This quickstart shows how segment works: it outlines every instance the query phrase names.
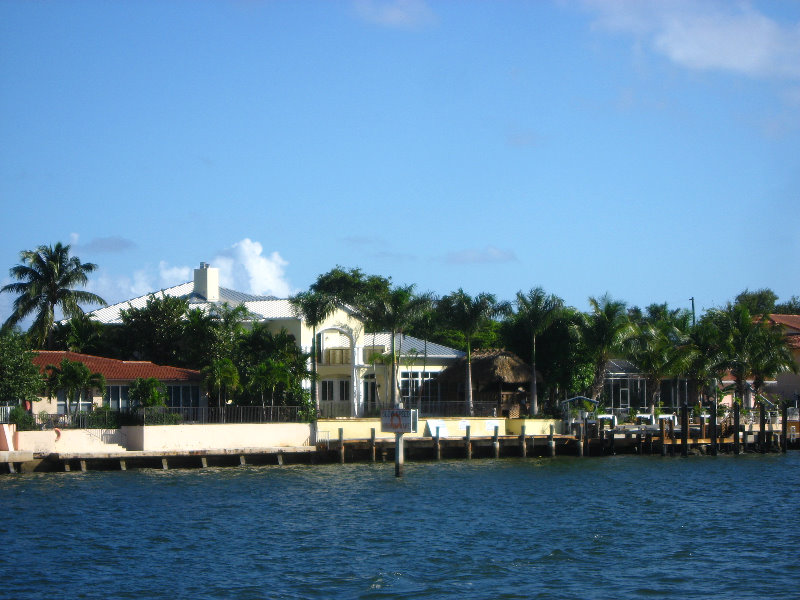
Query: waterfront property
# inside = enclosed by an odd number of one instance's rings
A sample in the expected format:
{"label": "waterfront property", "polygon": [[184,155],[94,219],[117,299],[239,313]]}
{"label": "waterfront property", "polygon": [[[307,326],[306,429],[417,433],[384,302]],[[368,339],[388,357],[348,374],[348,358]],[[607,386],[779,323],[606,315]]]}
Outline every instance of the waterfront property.
{"label": "waterfront property", "polygon": [[[157,365],[148,361],[126,361],[95,356],[68,351],[38,351],[32,361],[38,366],[43,375],[47,375],[48,366],[59,366],[64,359],[84,364],[92,373],[99,373],[105,378],[106,384],[105,389],[86,389],[80,390],[70,412],[89,412],[95,407],[104,405],[109,407],[111,411],[126,411],[132,408],[128,395],[131,383],[138,378],[154,378],[164,384],[168,395],[166,403],[169,408],[188,410],[207,407],[207,397],[203,389],[200,372],[195,370],[168,366]],[[58,389],[52,396],[44,395],[37,401],[33,403],[32,411],[35,416],[41,412],[62,415],[66,413],[66,390]]]}
{"label": "waterfront property", "polygon": [[[321,414],[325,416],[358,417],[376,413],[391,403],[389,355],[391,342],[391,333],[367,333],[364,322],[352,308],[342,305],[316,327],[316,343],[318,362],[317,396]],[[122,324],[121,311],[130,308],[144,308],[150,297],[174,296],[187,299],[190,307],[206,311],[217,305],[243,306],[248,312],[248,321],[264,323],[273,334],[283,330],[292,335],[304,352],[311,353],[314,331],[287,299],[245,293],[220,286],[218,269],[202,262],[192,281],[95,310],[87,314],[92,318],[107,325]],[[398,382],[401,398],[407,402],[421,396],[429,403],[440,400],[438,386],[432,382],[439,372],[464,354],[460,351],[398,333],[395,345],[399,355]]]}

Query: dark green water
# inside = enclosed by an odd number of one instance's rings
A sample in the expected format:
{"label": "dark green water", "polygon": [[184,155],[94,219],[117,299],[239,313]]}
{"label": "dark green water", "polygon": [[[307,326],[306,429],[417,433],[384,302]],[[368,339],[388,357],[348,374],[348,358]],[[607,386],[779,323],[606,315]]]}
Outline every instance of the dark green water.
{"label": "dark green water", "polygon": [[395,480],[392,465],[334,465],[0,476],[0,505],[3,509],[0,598],[507,598],[700,598],[775,599],[800,597],[800,543],[797,516],[800,505],[800,452],[783,455],[674,458],[634,457],[482,460],[406,464],[406,477]]}

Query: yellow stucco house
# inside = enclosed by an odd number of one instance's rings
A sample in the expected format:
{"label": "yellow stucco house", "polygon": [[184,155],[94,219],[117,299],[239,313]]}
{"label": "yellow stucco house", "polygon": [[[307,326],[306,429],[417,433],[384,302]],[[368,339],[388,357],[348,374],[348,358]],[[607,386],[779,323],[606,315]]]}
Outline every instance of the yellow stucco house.
{"label": "yellow stucco house", "polygon": [[[318,366],[317,395],[321,417],[358,417],[375,415],[391,402],[390,371],[386,358],[391,346],[391,333],[366,333],[364,324],[355,311],[346,306],[340,306],[317,328]],[[206,309],[215,304],[243,305],[256,321],[265,323],[270,330],[276,333],[284,329],[295,338],[303,351],[311,353],[314,332],[295,310],[289,300],[240,292],[219,285],[219,270],[202,262],[191,281],[89,312],[90,317],[106,324],[122,324],[120,311],[131,307],[144,308],[150,296],[172,296],[186,298],[192,308]],[[406,404],[438,401],[438,387],[434,381],[437,374],[462,356],[463,352],[399,333],[395,345],[400,357],[397,379],[400,397]]]}

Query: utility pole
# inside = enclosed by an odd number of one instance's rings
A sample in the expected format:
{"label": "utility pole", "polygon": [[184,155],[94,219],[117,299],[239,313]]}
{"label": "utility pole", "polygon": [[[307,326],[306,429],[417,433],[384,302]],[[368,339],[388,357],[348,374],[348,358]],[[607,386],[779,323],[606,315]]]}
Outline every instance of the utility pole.
{"label": "utility pole", "polygon": [[694,296],[690,298],[692,305],[692,306],[693,327],[697,326],[696,325],[695,308]]}

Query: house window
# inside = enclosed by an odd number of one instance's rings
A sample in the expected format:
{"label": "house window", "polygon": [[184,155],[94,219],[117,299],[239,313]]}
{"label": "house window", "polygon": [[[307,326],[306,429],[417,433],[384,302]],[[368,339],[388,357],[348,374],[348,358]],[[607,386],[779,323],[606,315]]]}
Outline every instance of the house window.
{"label": "house window", "polygon": [[334,381],[330,380],[324,380],[320,382],[320,395],[321,401],[334,401]]}
{"label": "house window", "polygon": [[439,395],[438,389],[438,383],[435,379],[435,373],[430,372],[412,371],[407,371],[400,374],[400,393],[402,401],[433,401],[437,400]]}
{"label": "house window", "polygon": [[[82,390],[76,399],[72,403],[70,408],[72,413],[79,412],[87,412],[91,410],[93,405],[93,398],[91,390]],[[66,403],[67,395],[64,389],[58,391],[57,396],[57,410],[58,414],[66,414]]]}
{"label": "house window", "polygon": [[349,401],[350,395],[350,388],[348,380],[339,380],[339,401]]}
{"label": "house window", "polygon": [[125,385],[110,385],[106,387],[106,392],[104,398],[104,404],[109,407],[112,411],[125,411],[130,408],[129,397],[129,386]]}
{"label": "house window", "polygon": [[199,403],[200,393],[199,386],[195,385],[169,385],[167,388],[167,406],[175,408],[194,408],[199,407]]}

